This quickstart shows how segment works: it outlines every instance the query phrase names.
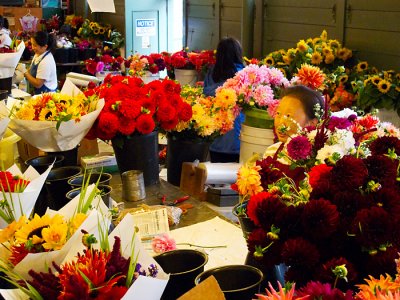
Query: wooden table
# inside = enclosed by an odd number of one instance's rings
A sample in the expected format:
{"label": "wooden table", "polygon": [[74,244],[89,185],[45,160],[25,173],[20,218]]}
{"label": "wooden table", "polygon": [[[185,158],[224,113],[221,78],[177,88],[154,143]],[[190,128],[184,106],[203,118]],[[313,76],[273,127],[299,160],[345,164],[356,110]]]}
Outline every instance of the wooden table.
{"label": "wooden table", "polygon": [[[116,202],[125,202],[125,208],[129,208],[136,207],[142,204],[153,205],[160,205],[162,196],[165,195],[167,201],[176,199],[186,195],[186,194],[177,187],[163,180],[158,184],[146,187],[146,198],[143,200],[131,202],[124,201],[122,198],[122,186],[120,176],[118,173],[114,173],[111,181],[111,185],[113,189],[111,196]],[[191,197],[183,203],[189,203],[193,205],[193,208],[188,209],[186,214],[182,214],[179,224],[170,227],[171,230],[195,224],[201,222],[209,220],[217,216],[231,223],[234,223],[224,216],[213,210],[202,202],[193,197]]]}

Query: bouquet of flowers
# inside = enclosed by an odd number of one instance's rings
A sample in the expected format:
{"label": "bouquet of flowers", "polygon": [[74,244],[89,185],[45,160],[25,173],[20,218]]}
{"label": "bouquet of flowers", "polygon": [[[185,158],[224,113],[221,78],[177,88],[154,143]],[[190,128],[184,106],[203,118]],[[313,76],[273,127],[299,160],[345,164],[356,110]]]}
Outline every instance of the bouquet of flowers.
{"label": "bouquet of flowers", "polygon": [[65,19],[64,24],[70,25],[72,28],[76,29],[80,28],[84,21],[83,17],[81,16],[71,15],[67,15]]}
{"label": "bouquet of flowers", "polygon": [[97,238],[89,234],[85,234],[81,241],[85,247],[72,259],[67,259],[61,263],[53,263],[56,272],[46,270],[41,272],[32,267],[29,272],[30,278],[22,280],[18,275],[3,267],[2,268],[20,290],[12,290],[14,296],[26,294],[32,299],[56,299],[84,299],[88,298],[95,299],[142,299],[146,298],[153,299],[159,299],[167,283],[167,277],[158,264],[149,256],[137,237],[131,230],[134,226],[133,217],[129,213],[107,238],[105,232]]}
{"label": "bouquet of flowers", "polygon": [[93,38],[97,40],[106,40],[107,35],[109,30],[111,29],[111,25],[109,24],[103,24],[86,19],[78,30],[77,34],[83,38]]}
{"label": "bouquet of flowers", "polygon": [[279,102],[279,92],[282,87],[286,87],[290,85],[290,83],[281,71],[276,68],[270,68],[267,66],[249,65],[242,70],[236,73],[236,75],[232,78],[227,80],[222,87],[218,88],[217,91],[229,89],[234,91],[237,96],[237,102],[239,106],[245,110],[253,107],[268,110],[269,115],[273,117],[277,106]]}
{"label": "bouquet of flowers", "polygon": [[134,54],[128,58],[129,66],[129,74],[135,76],[143,76],[147,70],[153,74],[157,74],[159,71],[163,71],[166,67],[166,65],[162,55],[157,53],[153,53],[148,55],[144,55]]}
{"label": "bouquet of flowers", "polygon": [[233,126],[235,118],[239,112],[238,108],[236,105],[236,94],[230,90],[223,90],[218,92],[215,97],[205,97],[202,93],[202,87],[196,87],[198,88],[187,86],[183,86],[181,94],[185,102],[189,104],[192,108],[193,113],[190,119],[186,121],[181,121],[173,128],[167,131],[167,135],[172,136],[178,135],[187,139],[191,140],[200,138],[211,141],[215,138],[233,129]]}
{"label": "bouquet of flowers", "polygon": [[176,52],[172,54],[164,53],[164,58],[167,64],[168,69],[194,69],[200,72],[201,71],[206,72],[208,67],[213,64],[215,64],[215,54],[213,50],[205,50],[198,52],[192,52],[194,51],[189,52],[187,48],[180,51]]}
{"label": "bouquet of flowers", "polygon": [[108,71],[121,71],[122,66],[125,62],[124,58],[120,56],[116,57],[116,58],[108,54],[105,54],[101,56],[97,56],[94,58],[92,58],[85,60],[86,69],[89,73],[94,75],[95,74],[99,72]]}
{"label": "bouquet of flowers", "polygon": [[9,124],[10,129],[19,135],[32,145],[46,152],[64,151],[74,149],[83,138],[89,130],[99,114],[104,105],[104,100],[94,96],[86,97],[71,81],[67,79],[60,93],[49,93],[33,97],[27,102],[15,100],[7,103],[11,113],[11,120]]}
{"label": "bouquet of flowers", "polygon": [[123,143],[123,139],[136,134],[148,134],[152,132],[156,129],[171,130],[181,121],[185,122],[189,121],[192,115],[192,109],[189,103],[184,102],[180,95],[181,86],[170,79],[158,80],[145,84],[139,77],[123,76],[107,76],[102,85],[93,89],[89,89],[85,95],[96,95],[100,98],[104,98],[106,104],[100,114],[91,131],[91,135],[106,140],[116,139]]}
{"label": "bouquet of flowers", "polygon": [[52,167],[51,165],[43,174],[38,174],[34,168],[30,167],[23,173],[20,170],[15,164],[6,171],[0,171],[0,228],[3,228],[19,219],[21,216],[25,215],[29,216],[32,212],[39,194],[48,175]]}
{"label": "bouquet of flowers", "polygon": [[3,50],[7,52],[0,53],[0,78],[9,78],[13,76],[16,67],[21,58],[22,55],[25,49],[25,43],[21,42],[17,45],[15,40],[14,39],[13,44],[9,50]]}

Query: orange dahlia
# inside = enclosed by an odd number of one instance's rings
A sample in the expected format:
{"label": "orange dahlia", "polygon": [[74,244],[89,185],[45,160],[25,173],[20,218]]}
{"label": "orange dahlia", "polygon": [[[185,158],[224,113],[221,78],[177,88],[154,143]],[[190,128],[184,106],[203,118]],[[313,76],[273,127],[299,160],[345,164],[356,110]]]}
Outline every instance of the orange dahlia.
{"label": "orange dahlia", "polygon": [[369,279],[365,279],[367,284],[356,285],[360,290],[356,295],[356,299],[364,300],[368,300],[377,299],[377,291],[380,291],[380,294],[386,294],[390,293],[394,294],[400,292],[400,284],[393,281],[392,277],[386,273],[386,276],[380,275],[379,280],[369,275]]}
{"label": "orange dahlia", "polygon": [[300,69],[298,71],[297,76],[302,84],[314,89],[318,89],[322,87],[323,84],[325,79],[325,75],[321,70],[320,68],[307,64],[302,64]]}

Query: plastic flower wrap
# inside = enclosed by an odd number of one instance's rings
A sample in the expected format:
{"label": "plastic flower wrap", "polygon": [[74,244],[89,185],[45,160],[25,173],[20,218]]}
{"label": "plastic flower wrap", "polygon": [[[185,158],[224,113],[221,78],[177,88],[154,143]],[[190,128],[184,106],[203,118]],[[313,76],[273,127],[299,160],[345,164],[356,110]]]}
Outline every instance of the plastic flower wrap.
{"label": "plastic flower wrap", "polygon": [[100,98],[104,98],[106,104],[100,114],[91,131],[91,135],[106,140],[118,138],[122,143],[123,139],[135,134],[150,134],[154,129],[171,130],[181,121],[188,121],[192,115],[192,107],[181,98],[180,93],[181,89],[180,85],[169,79],[159,80],[155,80],[145,85],[139,77],[123,76],[107,76],[102,85],[86,92],[87,95],[97,94]]}
{"label": "plastic flower wrap", "polygon": [[185,121],[181,121],[173,128],[167,131],[167,134],[173,136],[175,135],[184,136],[191,139],[196,139],[198,138],[212,140],[216,137],[224,134],[232,129],[233,129],[234,121],[238,113],[238,109],[236,103],[236,94],[230,90],[224,90],[217,92],[216,97],[207,97],[201,94],[203,88],[195,88],[188,86],[183,86],[181,94],[184,100],[192,109],[192,113],[189,120]]}
{"label": "plastic flower wrap", "polygon": [[29,167],[23,174],[15,164],[6,171],[0,171],[0,228],[4,228],[9,224],[18,220],[24,215],[29,216],[32,212],[39,194],[48,175],[52,167],[51,165],[43,174],[38,174],[33,167]]}
{"label": "plastic flower wrap", "polygon": [[279,102],[279,92],[281,88],[288,87],[290,83],[281,71],[276,68],[270,68],[266,66],[249,65],[242,70],[236,73],[234,77],[227,80],[222,87],[218,87],[217,91],[230,90],[234,91],[237,96],[237,104],[245,110],[253,107],[268,110],[269,115],[273,117],[277,106]]}
{"label": "plastic flower wrap", "polygon": [[55,264],[56,272],[49,271],[40,272],[33,267],[29,272],[30,276],[23,281],[15,274],[5,269],[6,272],[20,289],[11,291],[13,296],[21,295],[33,298],[38,294],[47,299],[84,299],[88,298],[95,299],[159,299],[164,291],[168,277],[161,268],[149,255],[143,247],[135,234],[130,230],[134,227],[133,218],[129,213],[108,237],[103,235],[97,238],[89,234],[85,234],[80,242],[85,245],[83,249],[70,258],[60,263]]}
{"label": "plastic flower wrap", "polygon": [[21,42],[20,42],[16,48],[16,50],[12,49],[12,52],[6,53],[0,53],[0,78],[8,78],[13,76],[16,67],[20,60],[23,53],[25,49],[25,43]]}
{"label": "plastic flower wrap", "polygon": [[26,102],[16,100],[12,101],[8,101],[7,105],[12,113],[11,120],[9,124],[10,129],[16,133],[32,145],[43,151],[48,152],[64,151],[73,149],[80,143],[95,121],[104,105],[104,100],[94,96],[86,97],[71,81],[67,79],[60,93],[49,93],[36,96]]}

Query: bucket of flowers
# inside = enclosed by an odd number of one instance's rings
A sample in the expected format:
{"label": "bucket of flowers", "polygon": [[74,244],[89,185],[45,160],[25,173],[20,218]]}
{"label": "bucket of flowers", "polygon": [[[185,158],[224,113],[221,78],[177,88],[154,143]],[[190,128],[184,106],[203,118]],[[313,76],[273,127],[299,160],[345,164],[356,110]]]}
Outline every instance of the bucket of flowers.
{"label": "bucket of flowers", "polygon": [[159,79],[159,71],[163,71],[166,67],[165,61],[164,60],[162,54],[152,53],[148,55],[144,55],[134,54],[128,58],[129,66],[129,75],[137,76],[141,77],[145,84],[151,81]]}
{"label": "bucket of flowers", "polygon": [[123,67],[125,67],[125,60],[122,56],[114,57],[108,54],[104,54],[94,58],[90,58],[84,61],[86,68],[87,72],[94,75],[99,79],[104,80],[105,76],[109,74],[115,75],[120,74]]}

